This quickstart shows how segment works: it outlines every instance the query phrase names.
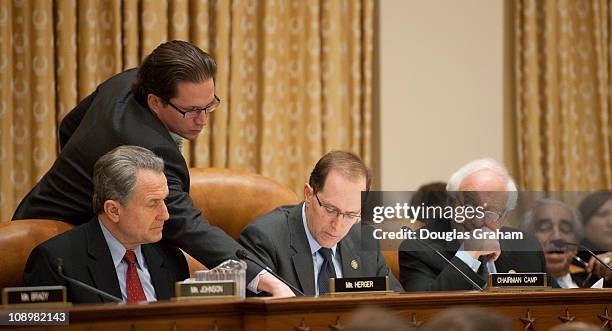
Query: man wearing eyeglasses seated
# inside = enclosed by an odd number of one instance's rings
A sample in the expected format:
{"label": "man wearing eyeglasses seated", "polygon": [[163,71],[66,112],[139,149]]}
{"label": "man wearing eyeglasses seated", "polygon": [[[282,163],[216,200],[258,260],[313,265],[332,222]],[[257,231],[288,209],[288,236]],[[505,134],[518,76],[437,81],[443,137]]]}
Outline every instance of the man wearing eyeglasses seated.
{"label": "man wearing eyeglasses seated", "polygon": [[360,226],[361,210],[361,191],[369,191],[370,181],[369,171],[362,161],[354,154],[342,151],[332,151],[323,156],[316,164],[310,176],[309,182],[304,185],[304,201],[300,204],[280,207],[271,212],[256,219],[242,231],[239,242],[283,278],[307,295],[321,295],[329,292],[329,278],[389,276],[392,288],[397,291],[403,290],[388,268],[377,241],[370,235],[361,234],[368,229]]}
{"label": "man wearing eyeglasses seated", "polygon": [[[481,211],[466,217],[468,213],[455,215],[454,219],[429,222],[420,233],[436,233],[438,237],[434,238],[406,239],[399,248],[400,282],[406,291],[426,291],[471,290],[476,289],[472,282],[484,288],[489,273],[525,272],[546,272],[545,261],[540,245],[534,237],[521,231],[502,226],[507,213],[515,207],[517,198],[516,185],[504,167],[493,159],[478,159],[467,164],[452,175],[447,184],[447,189],[451,205],[457,210],[467,210],[467,206]],[[441,253],[447,260],[437,254],[434,249]],[[443,234],[451,234],[450,239]]]}
{"label": "man wearing eyeglasses seated", "polygon": [[[64,117],[59,128],[60,154],[51,168],[23,200],[13,215],[13,219],[51,219],[62,220],[75,224],[81,224],[92,218],[92,174],[95,161],[107,152],[120,145],[134,145],[149,149],[164,160],[164,170],[169,190],[166,203],[170,217],[163,230],[163,240],[181,248],[208,267],[213,268],[225,260],[235,258],[235,252],[243,247],[219,228],[211,225],[194,205],[189,193],[190,181],[188,166],[181,152],[182,139],[194,140],[202,133],[211,113],[218,108],[220,101],[215,92],[216,63],[212,57],[194,45],[184,41],[175,40],[161,44],[146,57],[139,68],[130,69],[114,76],[101,84]],[[292,296],[293,292],[283,283],[268,274],[256,277],[262,269],[248,261],[247,274],[248,289],[255,291],[265,291],[277,296]]]}

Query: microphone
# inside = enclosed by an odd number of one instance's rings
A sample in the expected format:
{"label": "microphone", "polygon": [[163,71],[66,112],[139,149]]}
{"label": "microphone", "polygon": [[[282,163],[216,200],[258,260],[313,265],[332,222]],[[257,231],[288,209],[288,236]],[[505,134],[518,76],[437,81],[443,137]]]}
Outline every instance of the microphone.
{"label": "microphone", "polygon": [[302,296],[306,296],[303,292],[298,289],[281,277],[271,270],[270,268],[256,260],[250,257],[246,250],[242,249],[240,249],[236,251],[235,255],[240,259],[244,260],[248,260],[254,263],[259,266],[278,279],[293,290]]}
{"label": "microphone", "polygon": [[573,260],[582,265],[582,266],[585,270],[588,266],[588,263],[586,262],[582,259],[576,255],[574,255],[573,258]]}
{"label": "microphone", "polygon": [[[573,260],[581,264],[584,269],[586,270],[588,267],[588,263],[586,262],[576,255],[574,255],[573,258]],[[593,273],[592,271],[587,273],[587,276],[583,281],[580,286],[582,288],[586,287],[586,283],[587,285],[592,277]]]}
{"label": "microphone", "polygon": [[[417,236],[415,236],[415,239],[420,243],[427,247],[431,250],[433,251],[444,260],[447,264],[451,266],[460,274],[476,289],[483,292],[483,288],[477,284],[454,264],[439,251],[435,248],[424,241]],[[408,229],[409,231],[415,233],[416,235],[416,232],[410,229]]]}
{"label": "microphone", "polygon": [[88,291],[100,295],[110,301],[118,303],[122,303],[122,300],[112,295],[98,289],[82,282],[67,276],[63,273],[63,261],[61,258],[57,258],[57,272],[59,276],[70,283]]}
{"label": "microphone", "polygon": [[590,255],[595,258],[598,262],[605,266],[606,268],[612,272],[612,267],[611,267],[606,263],[600,259],[597,255],[588,248],[585,246],[578,243],[576,243],[568,242],[562,239],[557,239],[550,242],[554,244],[555,245],[560,247],[564,247],[568,245],[578,247],[586,251]]}

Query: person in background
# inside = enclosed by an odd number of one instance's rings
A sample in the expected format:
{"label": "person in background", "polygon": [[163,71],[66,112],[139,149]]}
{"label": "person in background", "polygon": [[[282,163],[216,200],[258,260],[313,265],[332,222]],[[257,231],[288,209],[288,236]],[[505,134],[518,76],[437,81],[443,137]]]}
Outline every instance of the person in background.
{"label": "person in background", "polygon": [[355,310],[350,316],[344,329],[346,331],[413,331],[417,329],[410,325],[410,321],[384,308],[377,306],[365,306]]}
{"label": "person in background", "polygon": [[577,243],[583,234],[582,219],[577,210],[561,201],[550,198],[542,198],[531,204],[522,219],[520,228],[534,235],[539,241],[543,248],[546,261],[546,271],[554,277],[560,287],[569,288],[589,287],[598,279],[590,276],[586,272],[570,273],[570,267],[577,251],[576,246],[566,245],[561,242]]}
{"label": "person in background", "polygon": [[447,309],[438,314],[418,330],[427,331],[487,331],[491,330],[500,331],[512,331],[512,321],[507,317],[479,307],[456,307]]}
{"label": "person in background", "polygon": [[[438,206],[443,208],[448,202],[448,196],[446,190],[446,183],[442,182],[432,182],[420,186],[413,196],[410,202],[410,206]],[[431,215],[430,218],[420,219],[418,220],[425,222],[432,220],[441,220],[441,217],[435,218]]]}
{"label": "person in background", "polygon": [[[451,200],[450,204],[458,210],[468,206],[484,209],[479,218],[475,212],[471,217],[459,218],[456,214],[454,219],[428,222],[419,232],[424,229],[439,236],[434,238],[405,239],[399,249],[400,281],[406,291],[432,291],[469,290],[477,288],[472,282],[481,287],[485,287],[489,273],[502,272],[545,272],[545,260],[539,242],[529,234],[503,226],[505,216],[516,206],[517,194],[516,185],[504,167],[493,159],[477,159],[462,167],[451,176],[447,185],[447,191]],[[474,236],[477,231],[489,235],[497,233],[524,239],[499,239],[488,237],[480,240]],[[454,237],[460,233],[470,233],[470,238]],[[450,263],[437,254],[434,249],[444,255]],[[451,264],[457,267],[463,274],[457,271]]]}
{"label": "person in background", "polygon": [[[603,262],[612,265],[612,192],[604,191],[589,194],[579,205],[579,210],[582,215],[584,224],[585,234],[581,244],[592,250]],[[587,251],[579,250],[578,255],[581,259],[588,262],[587,272],[592,272],[598,277],[605,278],[604,287],[612,287],[612,272],[604,266],[597,262]]]}

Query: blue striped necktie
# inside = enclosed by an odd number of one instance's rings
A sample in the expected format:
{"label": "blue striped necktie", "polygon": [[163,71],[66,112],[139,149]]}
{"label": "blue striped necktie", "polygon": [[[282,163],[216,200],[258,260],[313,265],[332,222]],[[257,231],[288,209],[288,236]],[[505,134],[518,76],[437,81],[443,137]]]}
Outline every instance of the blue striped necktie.
{"label": "blue striped necktie", "polygon": [[328,248],[323,247],[318,250],[318,253],[322,256],[324,260],[319,272],[317,282],[320,296],[329,292],[329,278],[336,278],[336,275],[333,263],[332,250]]}

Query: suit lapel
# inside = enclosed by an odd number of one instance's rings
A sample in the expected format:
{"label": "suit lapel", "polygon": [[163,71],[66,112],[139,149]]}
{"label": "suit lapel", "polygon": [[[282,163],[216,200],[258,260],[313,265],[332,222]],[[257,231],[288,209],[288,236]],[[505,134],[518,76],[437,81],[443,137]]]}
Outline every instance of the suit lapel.
{"label": "suit lapel", "polygon": [[[91,277],[93,281],[93,286],[98,289],[120,298],[122,297],[121,292],[116,274],[116,270],[107,244],[102,233],[97,217],[95,217],[87,224],[87,245],[88,257],[87,266]],[[99,296],[100,302],[110,302]]]}
{"label": "suit lapel", "polygon": [[[170,133],[163,123],[152,110],[139,104],[134,97],[128,99],[130,103],[127,108],[133,111],[135,120],[142,124],[143,127],[146,127],[155,131],[175,148],[177,149],[174,151],[180,155],[181,151],[172,137]],[[182,189],[189,194],[190,186],[190,178],[187,169],[187,165],[183,157],[175,160],[183,171],[180,172]],[[127,126],[133,125],[133,121],[127,121],[123,124],[127,127],[119,131],[123,132],[125,130],[129,130],[133,129]]]}
{"label": "suit lapel", "polygon": [[338,246],[338,250],[340,253],[340,261],[341,259],[343,277],[358,277],[363,276],[362,269],[362,264],[360,258],[360,256],[355,253],[359,251],[355,248],[355,244],[351,238],[360,238],[359,234],[355,233],[358,229],[355,227],[359,227],[355,224],[348,234],[339,242]]}
{"label": "suit lapel", "polygon": [[577,273],[570,274],[570,275],[573,281],[581,288],[589,288],[600,278],[598,277],[591,276],[588,282],[585,283],[588,277],[588,273],[584,272],[579,272]]}
{"label": "suit lapel", "polygon": [[304,228],[302,216],[302,210],[303,202],[292,210],[288,218],[290,233],[290,241],[293,266],[303,292],[307,295],[315,295],[314,280],[314,268],[312,256],[310,252],[310,248]]}
{"label": "suit lapel", "polygon": [[[517,248],[511,247],[511,241],[502,239],[499,241],[500,245],[501,254],[495,262],[497,272],[502,273],[506,273],[510,271],[517,272],[526,272],[523,270],[519,270],[518,267],[522,265],[520,259],[522,254],[513,254],[514,251],[515,253]],[[499,231],[507,232],[503,227]]]}
{"label": "suit lapel", "polygon": [[151,277],[151,281],[156,293],[157,300],[165,300],[170,298],[173,296],[171,283],[174,283],[170,277],[169,272],[165,267],[163,262],[163,258],[153,244],[146,244],[141,246],[142,252],[147,264],[148,271]]}
{"label": "suit lapel", "polygon": [[[427,241],[430,245],[438,250],[443,254],[450,260],[456,253],[460,247],[463,241],[457,239],[449,241],[438,239],[434,240],[428,239]],[[426,225],[431,232],[436,233],[440,233],[449,232],[453,230],[452,225],[450,220],[443,221],[432,221]],[[436,257],[437,261],[438,260],[446,266],[445,262]],[[426,249],[432,253],[436,253],[427,248]]]}

